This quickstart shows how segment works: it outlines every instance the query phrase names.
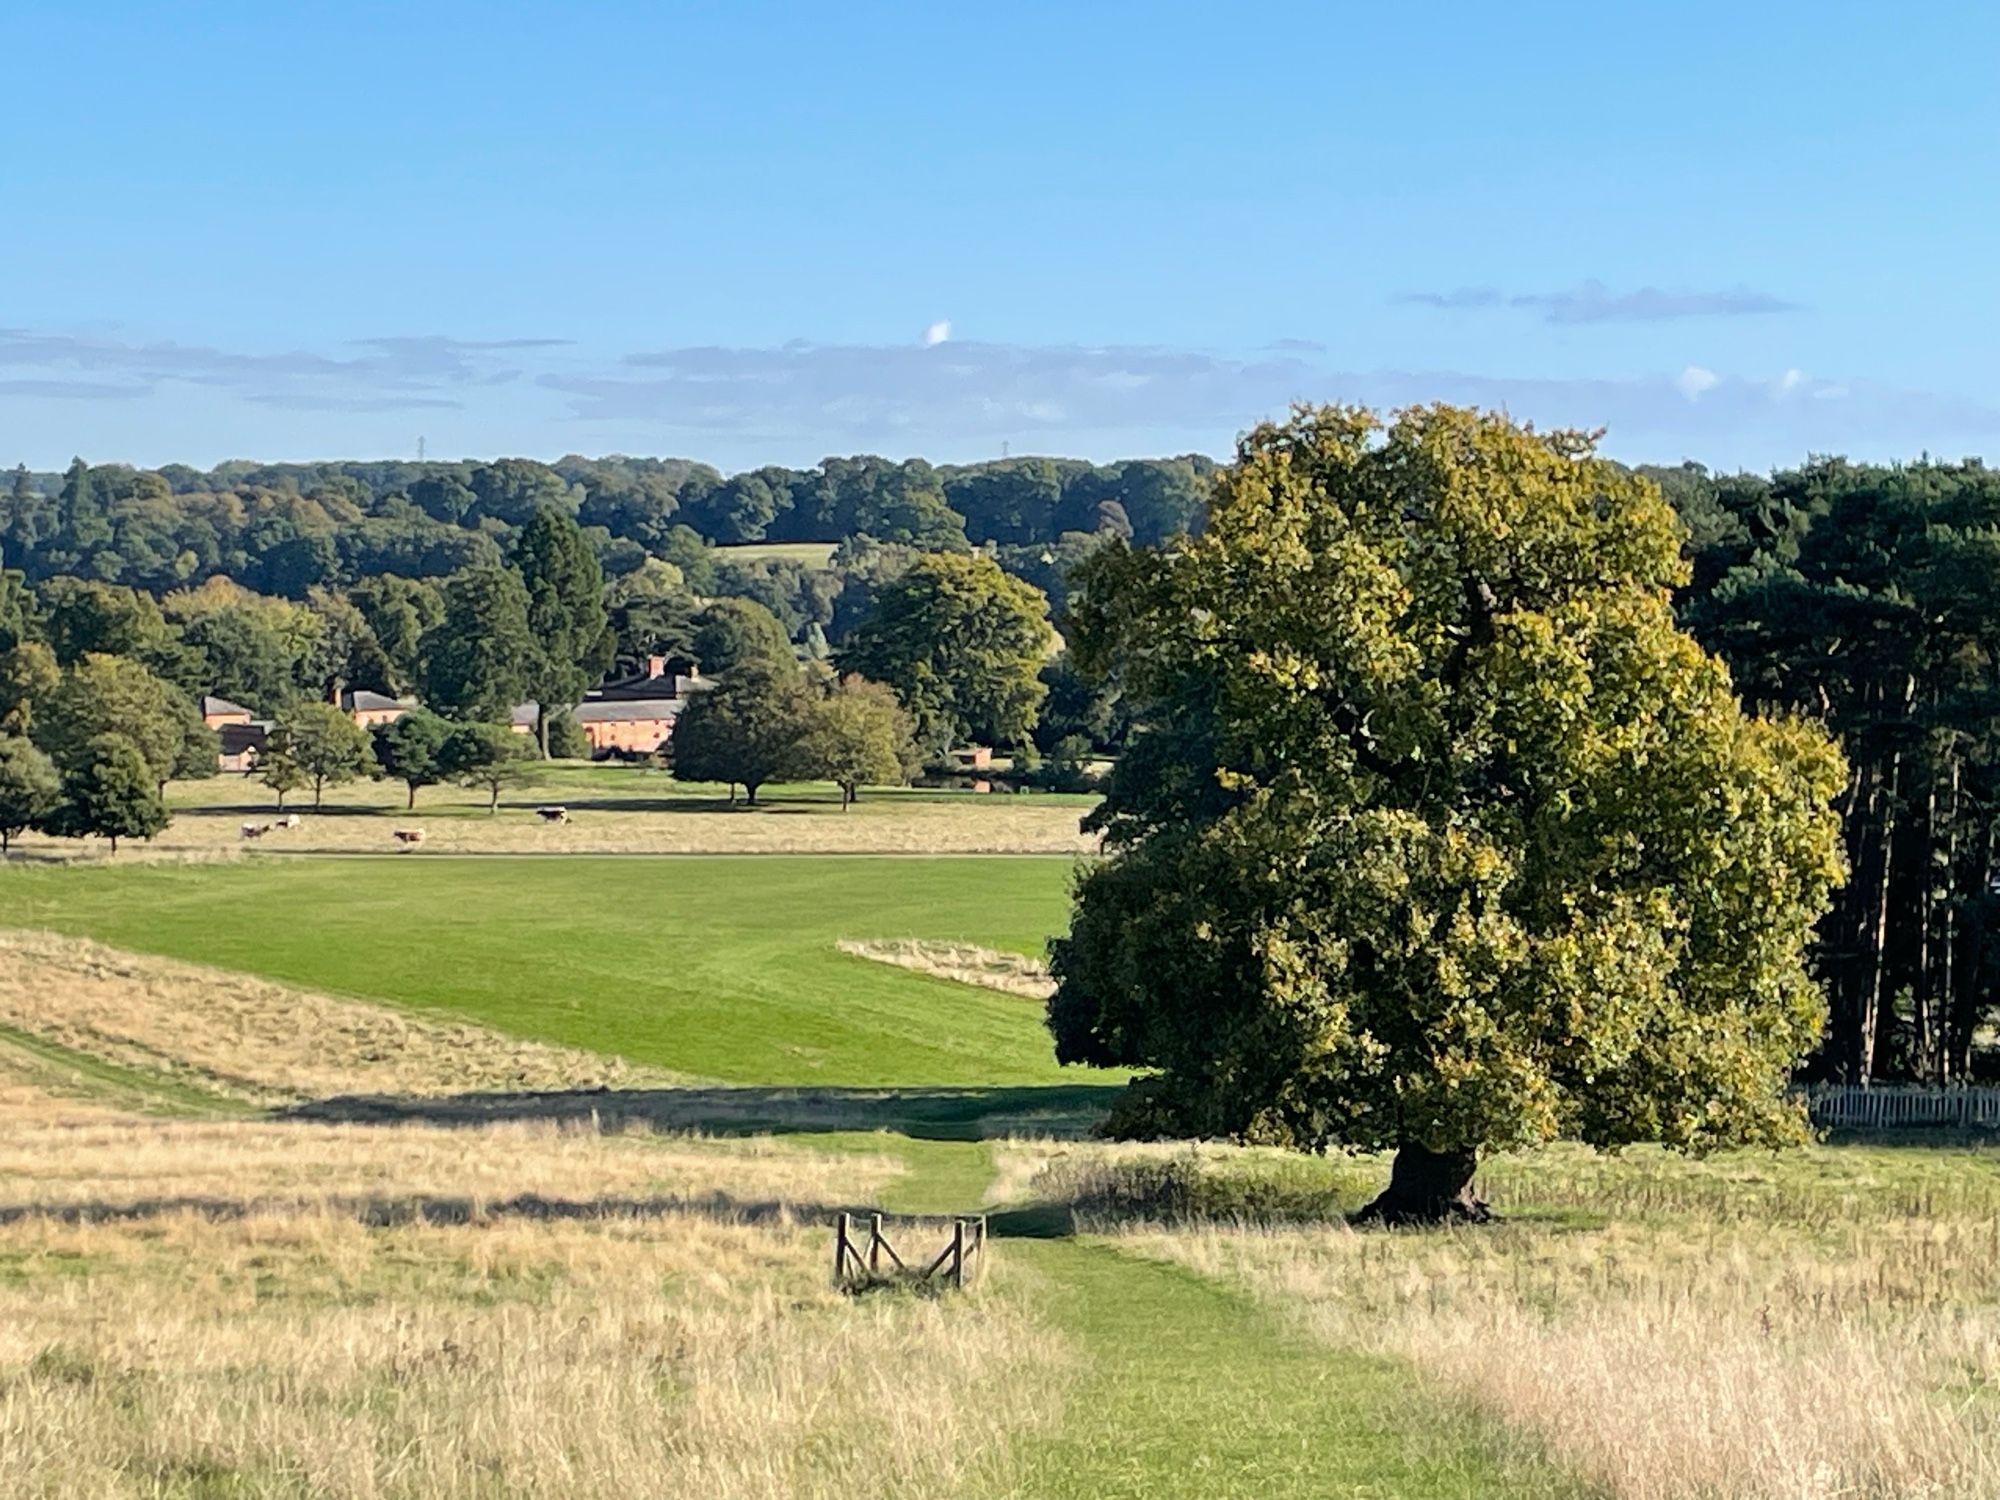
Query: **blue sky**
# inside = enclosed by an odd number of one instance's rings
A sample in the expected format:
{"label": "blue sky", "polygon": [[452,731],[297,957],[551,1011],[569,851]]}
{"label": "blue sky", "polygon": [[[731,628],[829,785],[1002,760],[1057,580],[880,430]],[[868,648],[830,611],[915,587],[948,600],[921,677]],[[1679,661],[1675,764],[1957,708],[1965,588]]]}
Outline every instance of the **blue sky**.
{"label": "blue sky", "polygon": [[1985,78],[2000,47],[2000,7],[1950,4],[1511,5],[845,4],[0,4],[0,181],[11,214],[0,244],[0,463],[412,455],[421,434],[432,456],[682,453],[731,469],[866,450],[960,461],[1012,450],[1098,457],[1229,448],[1237,432],[1294,399],[1479,402],[1548,424],[1605,426],[1615,456],[1765,468],[1828,450],[1875,458],[2000,452],[2000,276],[1991,267],[2000,214],[2000,95]]}

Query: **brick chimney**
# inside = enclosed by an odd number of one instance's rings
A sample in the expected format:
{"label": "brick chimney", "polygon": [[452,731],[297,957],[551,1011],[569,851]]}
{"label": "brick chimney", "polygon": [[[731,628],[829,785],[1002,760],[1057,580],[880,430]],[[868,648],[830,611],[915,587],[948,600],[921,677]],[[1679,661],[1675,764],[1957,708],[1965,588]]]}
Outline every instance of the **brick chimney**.
{"label": "brick chimney", "polygon": [[666,673],[667,658],[661,654],[648,655],[646,675],[649,680],[658,679]]}

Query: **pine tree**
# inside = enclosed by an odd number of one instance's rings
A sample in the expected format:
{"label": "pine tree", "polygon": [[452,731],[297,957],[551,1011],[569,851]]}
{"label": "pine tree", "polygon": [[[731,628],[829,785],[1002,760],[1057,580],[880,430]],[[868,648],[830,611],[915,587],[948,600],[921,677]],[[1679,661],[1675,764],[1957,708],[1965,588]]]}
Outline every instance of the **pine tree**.
{"label": "pine tree", "polygon": [[96,491],[89,466],[80,458],[75,458],[66,473],[60,500],[61,540],[65,550],[79,557],[110,542],[112,533]]}
{"label": "pine tree", "polygon": [[595,555],[574,518],[546,504],[530,516],[517,541],[513,559],[528,595],[527,619],[537,649],[529,674],[528,690],[538,706],[537,735],[544,758],[548,753],[548,725],[553,716],[575,705],[589,687],[602,679],[612,663],[615,645],[604,601],[602,571]]}
{"label": "pine tree", "polygon": [[423,696],[430,707],[453,718],[504,721],[530,690],[540,653],[528,621],[528,596],[518,573],[500,566],[470,568],[454,576],[445,586],[443,619],[424,633],[421,644]]}

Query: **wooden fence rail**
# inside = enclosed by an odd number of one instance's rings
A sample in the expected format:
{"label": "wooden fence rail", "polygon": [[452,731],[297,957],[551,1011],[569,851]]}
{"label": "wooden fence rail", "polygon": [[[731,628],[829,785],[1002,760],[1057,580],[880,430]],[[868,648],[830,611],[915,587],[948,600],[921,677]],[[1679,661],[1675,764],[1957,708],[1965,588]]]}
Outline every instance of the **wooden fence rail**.
{"label": "wooden fence rail", "polygon": [[1805,1094],[1812,1123],[1823,1127],[1877,1129],[1986,1126],[2000,1127],[2000,1087],[1933,1088],[1917,1086],[1889,1085],[1872,1087],[1824,1086],[1810,1090]]}
{"label": "wooden fence rail", "polygon": [[988,1230],[985,1215],[954,1217],[950,1237],[936,1257],[908,1263],[885,1236],[882,1213],[866,1215],[864,1234],[857,1231],[859,1216],[843,1211],[836,1216],[833,1273],[835,1285],[851,1290],[897,1278],[930,1285],[947,1285],[962,1290],[969,1271],[983,1263]]}

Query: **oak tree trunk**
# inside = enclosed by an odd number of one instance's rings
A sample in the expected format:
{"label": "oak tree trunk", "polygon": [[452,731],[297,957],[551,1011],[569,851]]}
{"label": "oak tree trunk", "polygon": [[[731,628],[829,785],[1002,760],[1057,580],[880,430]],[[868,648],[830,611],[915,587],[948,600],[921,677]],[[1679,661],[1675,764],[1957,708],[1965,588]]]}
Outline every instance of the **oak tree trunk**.
{"label": "oak tree trunk", "polygon": [[1487,1204],[1473,1196],[1471,1188],[1477,1165],[1476,1149],[1436,1151],[1415,1143],[1405,1143],[1398,1149],[1392,1163],[1389,1186],[1355,1216],[1355,1223],[1378,1223],[1386,1225],[1432,1225],[1450,1222],[1488,1223],[1493,1217]]}

